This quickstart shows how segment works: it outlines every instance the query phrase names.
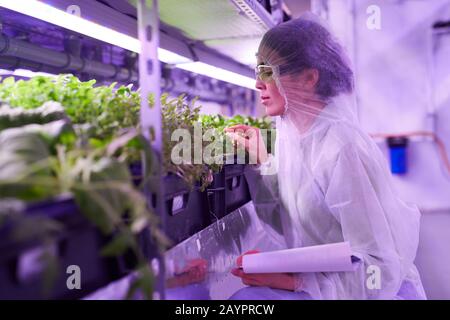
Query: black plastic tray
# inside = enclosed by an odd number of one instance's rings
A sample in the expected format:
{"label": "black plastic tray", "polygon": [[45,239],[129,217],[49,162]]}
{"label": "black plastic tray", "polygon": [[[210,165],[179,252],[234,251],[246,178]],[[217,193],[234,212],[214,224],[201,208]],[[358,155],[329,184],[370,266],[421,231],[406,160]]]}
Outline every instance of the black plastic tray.
{"label": "black plastic tray", "polygon": [[245,165],[243,164],[228,164],[223,166],[223,168],[221,172],[214,174],[213,181],[211,185],[207,189],[208,199],[208,203],[212,220],[218,220],[244,205],[251,200],[248,184],[244,175]]}
{"label": "black plastic tray", "polygon": [[211,224],[208,205],[207,193],[200,191],[198,186],[191,188],[186,184],[182,178],[174,175],[169,175],[164,178],[165,205],[166,211],[165,221],[166,227],[166,235],[172,240],[173,244],[179,243],[207,227]]}
{"label": "black plastic tray", "polygon": [[[163,178],[163,182],[165,207],[165,233],[174,245],[179,243],[200,231],[210,225],[211,222],[208,205],[207,192],[200,192],[198,185],[190,188],[181,177],[173,174],[169,174]],[[142,181],[142,166],[138,163],[130,165],[130,171],[133,175],[134,183],[138,186]],[[155,207],[154,194],[151,194],[153,207]]]}

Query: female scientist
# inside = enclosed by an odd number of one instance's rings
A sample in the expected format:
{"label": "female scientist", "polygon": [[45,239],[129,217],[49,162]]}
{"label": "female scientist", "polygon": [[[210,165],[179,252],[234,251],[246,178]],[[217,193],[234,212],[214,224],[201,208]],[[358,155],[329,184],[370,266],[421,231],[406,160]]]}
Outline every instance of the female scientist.
{"label": "female scientist", "polygon": [[[418,244],[420,212],[415,207],[407,205],[397,197],[385,158],[373,141],[360,127],[357,120],[353,94],[353,73],[341,47],[324,26],[313,18],[299,18],[276,26],[264,35],[257,52],[256,85],[268,115],[276,117],[275,156],[268,155],[261,135],[257,129],[241,125],[225,129],[234,141],[248,149],[258,164],[251,170],[256,177],[250,184],[252,196],[258,214],[278,200],[279,207],[269,219],[282,221],[279,233],[288,248],[303,247],[348,241],[354,254],[360,259],[353,272],[324,272],[293,274],[246,274],[238,267],[231,272],[249,286],[235,293],[234,299],[426,299],[414,260]],[[371,275],[380,278],[375,285],[369,284]],[[238,130],[248,130],[246,136],[237,135]],[[273,230],[277,228],[267,223],[267,217],[263,220]],[[250,147],[252,141],[257,143],[257,148]],[[237,261],[241,265],[242,255]]]}

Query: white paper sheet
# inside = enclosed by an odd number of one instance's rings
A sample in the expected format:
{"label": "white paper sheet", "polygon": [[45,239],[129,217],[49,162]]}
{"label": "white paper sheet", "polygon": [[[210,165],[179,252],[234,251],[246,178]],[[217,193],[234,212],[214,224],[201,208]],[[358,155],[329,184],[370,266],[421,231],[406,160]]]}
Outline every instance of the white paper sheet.
{"label": "white paper sheet", "polygon": [[245,255],[243,257],[242,266],[245,273],[271,273],[288,272],[292,273],[307,272],[336,272],[353,271],[352,258],[352,254],[350,246],[348,242],[337,243],[276,251]]}

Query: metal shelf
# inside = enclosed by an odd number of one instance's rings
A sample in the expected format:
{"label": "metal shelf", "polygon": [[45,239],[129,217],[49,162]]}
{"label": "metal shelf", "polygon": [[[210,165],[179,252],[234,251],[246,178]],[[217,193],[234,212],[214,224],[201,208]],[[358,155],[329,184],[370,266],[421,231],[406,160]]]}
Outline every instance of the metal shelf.
{"label": "metal shelf", "polygon": [[[159,1],[135,0],[136,6],[131,5],[125,0],[78,0],[75,5],[84,19],[140,40],[136,45],[139,50],[139,82],[141,90],[141,127],[149,142],[159,155],[162,148],[161,107],[159,102],[161,77],[160,62],[157,58],[158,48],[163,48],[188,59],[232,72],[238,75],[254,78],[253,72],[250,66],[253,62],[242,59],[243,51],[242,43],[248,45],[247,51],[256,52],[256,46],[265,31],[274,25],[269,13],[255,0],[193,0],[187,1],[165,0]],[[0,42],[0,48],[6,50],[11,43],[16,45],[12,48],[22,48],[22,59],[34,64],[39,56],[44,57],[43,62],[53,60],[65,61],[67,56],[63,53],[54,52],[50,53],[49,49],[36,48],[20,40],[3,37]],[[157,204],[155,211],[159,214],[163,228],[166,224],[163,212],[163,199],[164,191],[161,169],[154,178],[157,186],[153,191],[146,187],[145,193],[151,206],[151,193],[156,193]],[[159,298],[164,298],[164,264],[156,260],[151,263],[157,279],[155,286]],[[74,8],[74,0],[41,0],[40,2],[48,4],[55,8],[66,11],[70,7]],[[105,67],[106,77],[113,72],[105,66],[90,63],[92,68],[101,69]],[[154,106],[150,109],[147,97],[151,92],[154,96]],[[83,61],[74,60],[73,63],[84,65]],[[8,51],[8,56],[14,57],[15,52]],[[151,130],[154,134],[154,140],[150,139]],[[59,65],[46,64],[57,69]],[[51,29],[46,24],[42,30]],[[125,70],[114,70],[114,72],[125,72]],[[159,267],[154,268],[157,261]],[[151,6],[146,2],[152,2]]]}

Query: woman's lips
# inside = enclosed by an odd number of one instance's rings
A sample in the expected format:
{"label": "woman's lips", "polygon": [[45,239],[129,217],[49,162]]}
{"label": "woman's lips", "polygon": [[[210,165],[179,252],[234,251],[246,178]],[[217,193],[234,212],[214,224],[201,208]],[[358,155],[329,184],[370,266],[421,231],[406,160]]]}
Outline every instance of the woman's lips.
{"label": "woman's lips", "polygon": [[264,96],[261,97],[261,102],[262,104],[266,104],[269,100],[271,98]]}

